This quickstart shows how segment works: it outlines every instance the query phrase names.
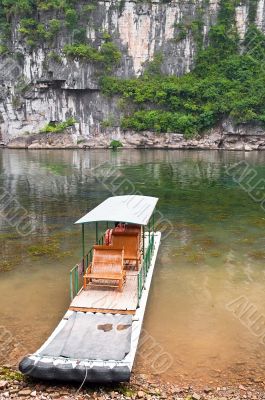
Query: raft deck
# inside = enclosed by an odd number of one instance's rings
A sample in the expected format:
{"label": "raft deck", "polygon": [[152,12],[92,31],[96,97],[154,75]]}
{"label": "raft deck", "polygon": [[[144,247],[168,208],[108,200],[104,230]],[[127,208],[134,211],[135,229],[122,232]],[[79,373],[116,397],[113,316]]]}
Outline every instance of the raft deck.
{"label": "raft deck", "polygon": [[71,303],[69,309],[72,311],[95,312],[118,314],[135,314],[138,303],[138,282],[137,271],[126,271],[126,280],[121,293],[117,289],[109,287],[99,289],[92,286],[85,289],[83,287]]}

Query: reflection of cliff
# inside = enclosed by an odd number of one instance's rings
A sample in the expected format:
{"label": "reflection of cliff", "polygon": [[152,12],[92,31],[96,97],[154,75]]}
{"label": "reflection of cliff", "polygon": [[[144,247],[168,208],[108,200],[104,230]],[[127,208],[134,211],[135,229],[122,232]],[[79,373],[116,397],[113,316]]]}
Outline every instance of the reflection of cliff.
{"label": "reflection of cliff", "polygon": [[[102,131],[101,122],[110,119],[119,120],[120,109],[116,102],[105,97],[100,93],[98,79],[102,71],[90,62],[71,61],[63,56],[61,50],[70,40],[70,33],[64,30],[59,34],[53,49],[62,59],[61,64],[48,56],[51,50],[50,46],[46,42],[31,53],[26,49],[18,30],[19,26],[14,23],[13,28],[13,50],[18,53],[24,54],[24,59],[20,61],[23,75],[29,83],[29,89],[19,94],[15,83],[5,82],[0,98],[0,111],[1,133],[5,141],[28,132],[36,132],[50,121],[65,121],[69,115],[74,115],[78,122],[72,130],[76,144],[79,136],[87,138],[98,135]],[[110,1],[99,1],[85,26],[87,39],[94,45],[101,43],[102,32],[108,32],[122,54],[121,64],[113,71],[117,76],[126,77],[139,75],[156,54],[162,51],[164,60],[161,67],[163,72],[167,74],[183,74],[192,68],[196,51],[196,41],[190,28],[185,28],[186,32],[180,36],[180,26],[189,27],[199,19],[202,24],[203,40],[206,44],[209,29],[216,20],[218,8],[218,1],[192,2],[188,1],[163,3],[156,2],[140,3],[124,0],[120,5]],[[236,25],[242,39],[246,30],[248,9],[247,5],[238,5],[236,9]],[[264,29],[264,0],[259,0],[258,4],[256,21],[259,28]],[[38,17],[40,23],[44,23],[53,18],[59,17],[50,13],[41,12]],[[118,131],[118,126],[114,127],[114,132]],[[4,65],[4,58],[0,63]]]}
{"label": "reflection of cliff", "polygon": [[[98,190],[104,189],[103,184],[108,181],[129,178],[133,183],[137,182],[137,172],[142,165],[146,174],[163,185],[163,181],[177,181],[186,185],[196,184],[196,180],[209,182],[217,180],[223,174],[221,163],[231,163],[231,153],[210,152],[190,152],[188,159],[186,151],[140,150],[123,150],[116,152],[101,150],[71,150],[63,152],[59,150],[25,151],[9,150],[1,150],[0,155],[2,166],[1,174],[4,187],[15,195],[27,198],[29,194],[43,198],[45,202],[53,202],[61,196],[69,199],[69,206],[71,197],[80,193],[80,198],[94,196]],[[262,153],[252,152],[245,155],[248,162],[263,163]],[[127,177],[128,168],[132,166],[138,167],[136,173],[131,177],[132,171]],[[233,153],[234,161],[243,159],[241,153]],[[90,192],[93,185],[94,195]]]}
{"label": "reflection of cliff", "polygon": [[[123,150],[116,152],[101,150],[74,151],[46,150],[38,151],[6,150],[0,151],[2,186],[26,209],[34,227],[34,234],[49,235],[49,229],[54,224],[60,226],[69,226],[88,209],[94,207],[99,201],[112,195],[116,195],[140,193],[157,195],[166,192],[167,196],[161,199],[160,203],[162,208],[164,202],[171,201],[175,203],[178,199],[176,192],[183,189],[194,196],[203,192],[203,188],[219,185],[228,178],[224,170],[223,164],[232,164],[242,159],[242,153],[216,152],[192,152],[178,151],[148,150]],[[247,162],[263,165],[264,159],[262,153],[252,152],[245,155]],[[2,228],[10,228],[7,222],[2,218],[0,223]],[[141,182],[149,183],[143,186]]]}

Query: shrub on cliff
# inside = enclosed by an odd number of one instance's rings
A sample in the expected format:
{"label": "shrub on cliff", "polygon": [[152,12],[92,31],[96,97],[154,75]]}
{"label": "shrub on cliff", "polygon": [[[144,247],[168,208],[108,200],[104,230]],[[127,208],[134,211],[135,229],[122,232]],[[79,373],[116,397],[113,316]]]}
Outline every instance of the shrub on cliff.
{"label": "shrub on cliff", "polygon": [[63,122],[51,122],[47,124],[44,128],[40,130],[40,133],[61,133],[67,129],[68,128],[72,126],[76,123],[76,121],[72,116],[65,121]]}
{"label": "shrub on cliff", "polygon": [[111,66],[116,64],[120,61],[121,57],[121,53],[120,52],[114,43],[110,42],[106,42],[102,44],[101,49],[97,50],[88,44],[76,44],[66,45],[63,50],[64,53],[67,57],[101,63],[107,66]]}

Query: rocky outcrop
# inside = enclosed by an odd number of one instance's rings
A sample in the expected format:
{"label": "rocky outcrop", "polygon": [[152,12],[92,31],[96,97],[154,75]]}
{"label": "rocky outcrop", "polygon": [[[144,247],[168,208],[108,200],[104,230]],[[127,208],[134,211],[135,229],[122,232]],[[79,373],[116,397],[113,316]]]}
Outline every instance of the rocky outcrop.
{"label": "rocky outcrop", "polygon": [[246,151],[255,150],[265,150],[265,130],[260,126],[246,125],[242,125],[235,127],[232,122],[227,120],[220,126],[206,133],[201,137],[189,139],[185,138],[182,134],[173,133],[159,134],[152,132],[144,132],[122,131],[118,128],[114,129],[107,129],[88,138],[80,136],[70,132],[62,134],[42,134],[19,137],[11,140],[6,147],[13,148],[44,149],[53,148],[109,148],[112,140],[119,140],[122,144],[124,148],[156,148],[179,149],[185,149],[242,150]]}
{"label": "rocky outcrop", "polygon": [[[13,53],[24,57],[0,57],[0,127],[1,143],[26,143],[25,146],[47,146],[56,146],[63,147],[67,145],[57,143],[60,136],[36,138],[28,145],[29,137],[40,131],[49,121],[64,121],[72,115],[77,121],[72,130],[71,145],[85,145],[92,147],[107,145],[114,132],[127,146],[150,146],[152,142],[155,146],[178,147],[208,146],[212,148],[218,147],[215,142],[221,142],[220,147],[231,146],[242,147],[248,136],[241,137],[240,128],[236,132],[226,134],[226,127],[222,133],[215,130],[213,139],[196,139],[185,141],[181,135],[175,134],[160,135],[149,133],[121,133],[119,126],[121,111],[118,100],[106,98],[101,92],[99,86],[99,79],[102,72],[98,66],[92,63],[69,60],[63,56],[62,49],[70,40],[68,31],[64,28],[59,34],[52,48],[44,43],[31,53],[26,47],[19,32],[19,24],[14,20],[12,36]],[[86,24],[86,35],[91,44],[100,45],[103,33],[107,31],[121,52],[122,56],[120,64],[112,73],[117,76],[126,78],[139,75],[157,53],[163,52],[162,73],[180,75],[191,70],[196,52],[196,42],[189,28],[184,36],[179,37],[179,24],[189,25],[200,18],[202,24],[203,42],[207,43],[209,29],[216,20],[218,9],[218,0],[202,1],[179,1],[163,2],[156,0],[149,2],[137,2],[129,0],[113,1],[98,1]],[[248,21],[248,3],[236,6],[236,24],[240,39],[244,38]],[[258,0],[256,23],[264,32],[265,28],[265,16],[264,0]],[[50,11],[40,13],[38,17],[40,22],[61,16]],[[102,129],[110,119],[113,129]],[[252,138],[250,146],[262,146],[258,138],[255,145]],[[50,56],[51,49],[59,56],[59,60]],[[24,136],[20,142],[13,139],[20,136]],[[221,135],[221,140],[215,139],[215,135]],[[81,0],[78,6],[82,6]]]}

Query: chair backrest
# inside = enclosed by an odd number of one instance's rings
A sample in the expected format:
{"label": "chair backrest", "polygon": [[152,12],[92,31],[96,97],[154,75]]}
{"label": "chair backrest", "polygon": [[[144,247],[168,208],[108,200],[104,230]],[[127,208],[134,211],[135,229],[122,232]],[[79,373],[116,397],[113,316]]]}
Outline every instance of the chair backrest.
{"label": "chair backrest", "polygon": [[126,232],[131,233],[138,233],[140,237],[141,236],[142,228],[142,226],[141,225],[133,224],[128,224],[126,227]]}
{"label": "chair backrest", "polygon": [[124,252],[122,248],[115,248],[111,246],[99,245],[95,245],[93,248],[93,257],[91,271],[93,273],[121,272],[123,269],[123,260]]}
{"label": "chair backrest", "polygon": [[139,249],[141,248],[142,240],[142,227],[141,225],[133,224],[128,224],[126,227],[126,232],[131,233],[138,233],[139,243]]}
{"label": "chair backrest", "polygon": [[113,247],[118,248],[124,248],[124,258],[132,258],[130,257],[136,258],[139,252],[139,236],[137,232],[113,232],[112,239],[112,243]]}

